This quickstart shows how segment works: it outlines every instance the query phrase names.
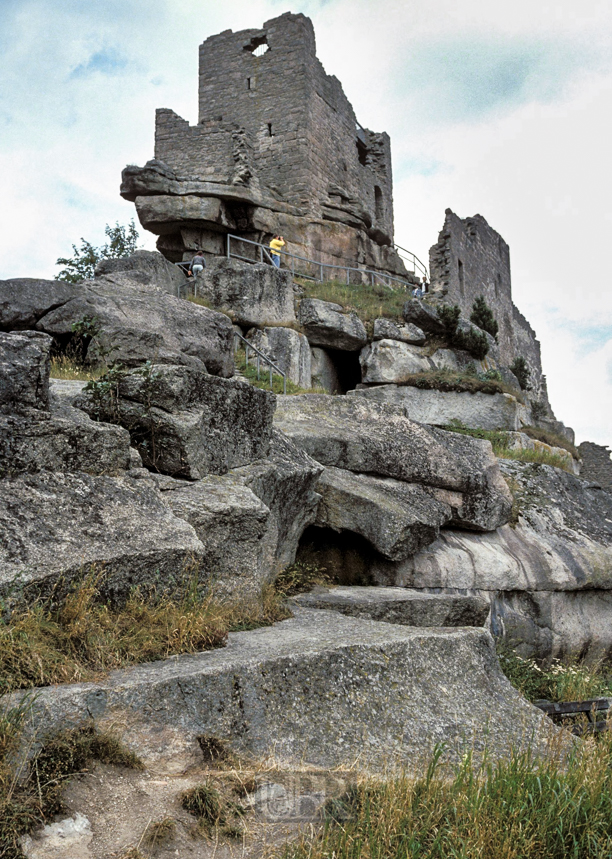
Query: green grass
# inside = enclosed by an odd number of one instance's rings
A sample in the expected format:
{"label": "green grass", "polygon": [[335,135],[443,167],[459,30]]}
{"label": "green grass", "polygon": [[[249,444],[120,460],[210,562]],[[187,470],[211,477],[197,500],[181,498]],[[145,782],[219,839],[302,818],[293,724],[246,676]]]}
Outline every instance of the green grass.
{"label": "green grass", "polygon": [[91,368],[82,366],[79,362],[65,356],[56,356],[51,359],[50,377],[54,379],[68,380],[89,381],[97,379],[108,369],[104,366]]}
{"label": "green grass", "polygon": [[576,447],[563,436],[548,430],[538,427],[533,426],[523,427],[521,431],[528,435],[530,438],[541,441],[553,447],[558,447],[567,450],[577,461],[580,457],[580,453]]}
{"label": "green grass", "polygon": [[463,371],[454,371],[444,368],[436,370],[425,371],[407,375],[401,384],[428,390],[436,390],[450,392],[468,392],[473,393],[480,392],[488,394],[508,393],[521,400],[516,391],[497,378],[485,378],[474,373]]}
{"label": "green grass", "polygon": [[562,661],[554,659],[548,664],[540,666],[535,659],[522,657],[509,645],[501,642],[496,645],[501,668],[512,684],[529,700],[533,702],[539,699],[545,699],[555,702],[582,700],[597,697],[612,697],[612,672],[608,666],[601,664],[587,665],[575,660]]}
{"label": "green grass", "polygon": [[15,608],[0,623],[0,688],[5,690],[26,689],[58,683],[70,683],[96,679],[102,672],[136,663],[156,660],[183,653],[196,652],[224,645],[228,631],[258,628],[289,616],[281,595],[271,588],[266,588],[260,601],[239,605],[216,601],[211,595],[201,597],[194,583],[179,597],[151,594],[146,597],[137,589],[133,591],[124,605],[116,608],[109,607],[100,597],[98,580],[94,574],[77,583],[58,606],[40,600]]}
{"label": "green grass", "polygon": [[347,284],[337,281],[325,282],[321,283],[295,278],[304,291],[303,297],[319,299],[341,305],[345,311],[354,310],[364,323],[372,323],[376,318],[385,317],[399,321],[403,321],[402,311],[405,303],[411,296],[411,291],[400,289],[391,289],[378,285],[378,286]]}
{"label": "green grass", "polygon": [[[244,350],[237,350],[235,354],[235,368],[240,371],[247,381],[255,387],[265,390],[271,390],[277,394],[283,394],[283,377],[275,373],[272,374],[272,388],[270,388],[270,378],[269,367],[262,361],[260,365],[259,379],[253,356],[251,354],[248,367],[247,365]],[[324,389],[319,387],[303,388],[286,379],[286,392],[288,395],[292,394],[315,393],[325,393]]]}
{"label": "green grass", "polygon": [[603,859],[612,855],[612,734],[596,742],[587,739],[578,744],[569,756],[552,753],[539,760],[527,752],[515,752],[496,764],[486,759],[477,765],[469,752],[454,769],[443,765],[444,746],[437,747],[424,778],[405,776],[383,782],[368,778],[349,789],[341,799],[327,803],[327,820],[320,834],[284,846],[283,859],[592,859]]}
{"label": "green grass", "polygon": [[446,430],[478,438],[489,440],[492,445],[494,454],[499,458],[537,464],[546,464],[573,473],[569,462],[561,456],[545,450],[539,449],[532,450],[526,449],[509,449],[508,444],[508,433],[501,430],[486,430],[479,428],[469,428],[456,419],[443,427]]}

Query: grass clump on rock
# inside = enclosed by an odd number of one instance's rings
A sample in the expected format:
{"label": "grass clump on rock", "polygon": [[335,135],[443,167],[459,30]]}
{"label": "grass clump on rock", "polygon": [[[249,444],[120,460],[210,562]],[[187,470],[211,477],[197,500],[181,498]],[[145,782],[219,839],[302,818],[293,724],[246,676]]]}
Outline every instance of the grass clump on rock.
{"label": "grass clump on rock", "polygon": [[477,438],[490,440],[494,454],[499,458],[537,464],[549,465],[572,473],[569,461],[562,456],[543,449],[509,449],[509,436],[507,432],[502,430],[485,430],[481,428],[466,427],[460,420],[452,420],[449,424],[445,425],[444,429]]}
{"label": "grass clump on rock", "polygon": [[382,783],[368,778],[327,806],[328,815],[323,829],[318,835],[284,847],[284,859],[356,859],[362,857],[385,859],[558,859],[612,856],[612,734],[597,742],[588,739],[576,745],[573,751],[563,758],[553,750],[539,759],[529,752],[510,752],[506,759],[494,763],[486,758],[477,765],[469,751],[455,766],[443,765],[444,745],[437,746],[425,776],[417,779],[406,775]]}
{"label": "grass clump on rock", "polygon": [[38,600],[28,605],[15,607],[4,620],[0,620],[0,687],[8,691],[52,684],[78,682],[95,679],[102,672],[136,663],[152,661],[183,653],[202,651],[223,645],[229,631],[266,625],[289,616],[282,599],[273,589],[266,589],[260,601],[238,606],[217,601],[213,596],[199,593],[196,583],[192,583],[181,596],[144,594],[138,588],[133,591],[123,606],[115,607],[107,606],[100,594],[100,580],[93,574],[76,584],[59,604]]}
{"label": "grass clump on rock", "polygon": [[499,642],[496,647],[501,669],[516,689],[532,702],[543,699],[555,702],[562,702],[612,696],[612,671],[609,666],[599,663],[587,665],[576,660],[562,661],[556,658],[545,664],[539,664],[534,658],[520,656],[513,647],[504,642]]}
{"label": "grass clump on rock", "polygon": [[464,392],[475,393],[480,392],[488,394],[509,393],[516,397],[516,393],[498,378],[465,371],[453,371],[442,367],[442,369],[424,371],[405,376],[402,384],[423,389],[450,392]]}
{"label": "grass clump on rock", "polygon": [[397,285],[393,288],[380,285],[358,284],[347,284],[339,281],[319,282],[295,278],[303,291],[303,297],[318,299],[329,302],[339,304],[345,312],[354,311],[364,323],[373,322],[376,318],[384,317],[403,323],[403,307],[410,293]]}

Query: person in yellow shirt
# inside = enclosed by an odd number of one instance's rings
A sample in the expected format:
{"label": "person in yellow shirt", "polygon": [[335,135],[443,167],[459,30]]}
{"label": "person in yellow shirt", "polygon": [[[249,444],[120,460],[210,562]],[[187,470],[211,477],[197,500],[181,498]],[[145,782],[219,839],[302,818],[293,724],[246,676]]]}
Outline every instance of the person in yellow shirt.
{"label": "person in yellow shirt", "polygon": [[272,260],[274,266],[280,268],[280,249],[285,246],[285,242],[282,236],[278,235],[269,242],[270,253]]}

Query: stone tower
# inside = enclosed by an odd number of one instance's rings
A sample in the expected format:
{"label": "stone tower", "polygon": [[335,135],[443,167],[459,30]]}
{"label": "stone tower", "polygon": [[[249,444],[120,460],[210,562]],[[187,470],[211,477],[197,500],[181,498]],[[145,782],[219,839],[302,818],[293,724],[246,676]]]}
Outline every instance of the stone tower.
{"label": "stone tower", "polygon": [[128,167],[123,172],[122,196],[135,202],[142,225],[160,236],[158,247],[169,259],[180,260],[197,245],[210,253],[224,253],[224,233],[231,232],[262,242],[279,232],[287,239],[288,249],[323,262],[342,262],[405,275],[405,268],[393,248],[393,210],[390,141],[387,133],[375,133],[361,127],[339,81],[326,73],[316,56],[313,23],[304,15],[287,13],[264,24],[263,28],[223,32],[206,40],[200,47],[199,74],[199,121],[194,127],[167,108],[156,111],[155,159],[142,168]]}

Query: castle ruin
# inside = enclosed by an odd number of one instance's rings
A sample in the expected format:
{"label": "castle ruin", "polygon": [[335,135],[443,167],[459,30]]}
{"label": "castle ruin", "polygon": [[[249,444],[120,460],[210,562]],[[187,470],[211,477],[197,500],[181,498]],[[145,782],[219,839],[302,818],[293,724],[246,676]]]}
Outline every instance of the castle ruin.
{"label": "castle ruin", "polygon": [[228,232],[263,243],[279,232],[285,237],[289,251],[326,263],[359,266],[406,276],[406,269],[394,248],[391,156],[389,135],[361,128],[337,78],[327,75],[317,56],[312,23],[305,15],[288,13],[266,22],[262,29],[228,30],[207,39],[199,48],[199,120],[195,127],[167,108],[156,111],[155,158],[142,168],[130,166],[123,171],[121,196],[134,202],[142,226],[159,236],[158,248],[169,260],[180,261],[198,247],[215,256],[225,252],[224,237]]}

